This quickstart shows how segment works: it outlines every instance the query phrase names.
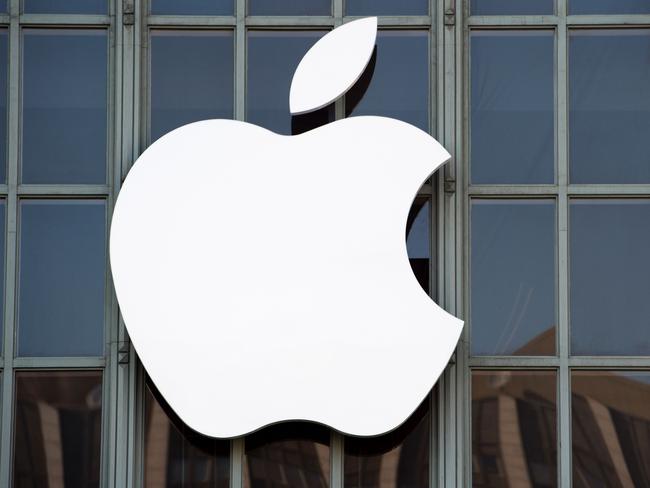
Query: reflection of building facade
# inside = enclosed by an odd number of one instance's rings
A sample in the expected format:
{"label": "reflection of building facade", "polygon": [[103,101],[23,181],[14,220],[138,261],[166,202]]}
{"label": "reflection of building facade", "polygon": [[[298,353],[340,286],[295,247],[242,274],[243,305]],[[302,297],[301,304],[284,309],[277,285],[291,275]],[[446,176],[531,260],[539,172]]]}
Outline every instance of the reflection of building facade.
{"label": "reflection of building facade", "polygon": [[[292,487],[375,488],[478,487],[650,487],[650,137],[650,3],[646,0],[155,0],[0,0],[0,295],[0,485],[35,488]],[[112,209],[121,184],[138,154],[165,132],[195,120],[215,118],[246,120],[283,134],[300,133],[338,118],[370,114],[402,119],[437,137],[453,155],[452,163],[421,186],[406,224],[407,248],[416,279],[442,306],[467,321],[455,356],[433,392],[403,426],[383,437],[354,439],[327,428],[299,422],[279,424],[233,440],[208,439],[188,430],[156,393],[131,346],[114,297],[106,251]],[[343,22],[365,15],[379,15],[377,46],[367,70],[344,98],[312,114],[290,118],[287,103],[291,75],[303,53],[324,33]],[[360,198],[380,199],[374,188],[359,188]],[[346,157],[332,146],[332,158]]]}

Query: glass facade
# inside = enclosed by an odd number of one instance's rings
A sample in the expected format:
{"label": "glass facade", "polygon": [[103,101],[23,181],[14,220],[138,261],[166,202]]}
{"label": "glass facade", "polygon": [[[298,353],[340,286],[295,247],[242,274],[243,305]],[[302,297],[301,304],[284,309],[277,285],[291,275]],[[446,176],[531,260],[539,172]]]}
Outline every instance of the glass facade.
{"label": "glass facade", "polygon": [[[440,486],[539,487],[650,486],[650,254],[650,0],[0,0],[0,487],[242,487],[424,488]],[[240,438],[218,440],[202,436],[183,424],[148,378],[129,340],[113,291],[107,247],[113,204],[132,163],[147,146],[175,127],[206,118],[242,119],[286,135],[299,134],[345,116],[380,115],[402,119],[435,136],[454,156],[450,163],[420,187],[405,225],[405,243],[415,280],[443,307],[466,321],[462,339],[439,383],[407,421],[391,433],[371,438],[350,437],[323,426],[298,421],[275,424]],[[314,113],[291,117],[288,108],[289,82],[302,55],[325,33],[357,16],[379,15],[378,42],[367,69],[344,97]],[[371,188],[359,188],[365,199],[383,198]]]}

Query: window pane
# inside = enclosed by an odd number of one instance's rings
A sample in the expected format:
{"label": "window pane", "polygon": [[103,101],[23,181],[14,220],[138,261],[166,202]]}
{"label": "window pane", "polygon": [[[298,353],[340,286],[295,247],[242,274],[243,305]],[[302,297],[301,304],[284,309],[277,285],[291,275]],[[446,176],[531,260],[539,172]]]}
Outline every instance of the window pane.
{"label": "window pane", "polygon": [[7,108],[8,78],[8,70],[9,66],[8,55],[8,37],[6,29],[0,29],[0,183],[6,183],[6,166],[8,146],[7,142],[7,119],[8,115]]}
{"label": "window pane", "polygon": [[648,319],[650,315],[650,238],[650,200],[574,200],[570,206],[570,312],[571,352],[577,355],[650,355],[650,329]]}
{"label": "window pane", "polygon": [[378,115],[396,118],[412,124],[426,131],[429,131],[429,90],[428,31],[406,31],[388,30],[378,32],[376,49],[365,72],[348,93],[345,100],[346,106],[346,115]]}
{"label": "window pane", "polygon": [[7,4],[6,0],[0,0],[0,12],[6,13],[7,11]]}
{"label": "window pane", "polygon": [[610,487],[635,487],[650,486],[650,389],[650,372],[596,371],[573,371],[572,376],[572,424],[573,488]]}
{"label": "window pane", "polygon": [[555,146],[554,129],[554,39],[552,31],[514,31],[473,31],[471,35],[471,112],[470,116],[471,168],[471,179],[473,184],[506,184],[553,183]]}
{"label": "window pane", "polygon": [[498,200],[486,199],[472,201],[471,212],[471,348],[473,355],[550,355],[555,353],[556,296],[555,263],[555,203],[551,200]]}
{"label": "window pane", "polygon": [[87,487],[100,486],[102,395],[102,373],[98,371],[34,372],[16,372],[13,479],[13,487]]}
{"label": "window pane", "polygon": [[105,201],[83,201],[27,200],[20,203],[20,260],[18,356],[98,356],[103,354],[103,334],[105,279]]}
{"label": "window pane", "polygon": [[407,222],[407,249],[410,262],[413,272],[424,290],[429,294],[430,288],[430,276],[431,242],[431,206],[430,199],[426,198],[416,198],[410,211]]}
{"label": "window pane", "polygon": [[6,204],[5,200],[0,200],[0,356],[2,356],[3,352],[4,321],[5,285],[5,261],[6,251],[5,246],[6,224]]}
{"label": "window pane", "polygon": [[231,31],[175,31],[161,30],[151,32],[151,63],[150,82],[151,90],[150,101],[151,105],[150,138],[152,142],[169,131],[183,125],[200,120],[218,118],[233,119],[234,93],[233,82],[234,58],[233,36]]}
{"label": "window pane", "polygon": [[157,15],[232,15],[234,8],[232,0],[151,0],[151,13]]}
{"label": "window pane", "polygon": [[323,15],[327,16],[331,15],[331,0],[248,0],[248,15]]}
{"label": "window pane", "polygon": [[427,488],[429,479],[429,436],[430,432],[429,399],[426,399],[411,417],[399,428],[385,435],[371,438],[345,437],[344,478],[344,486],[348,488]]}
{"label": "window pane", "polygon": [[569,14],[645,14],[650,13],[650,0],[569,0]]}
{"label": "window pane", "polygon": [[248,121],[282,134],[296,134],[327,123],[334,118],[333,107],[329,106],[309,114],[291,117],[289,110],[289,90],[294,71],[302,58],[312,45],[326,33],[325,31],[251,31],[248,35],[248,48],[247,55],[248,71],[246,108]]}
{"label": "window pane", "polygon": [[23,95],[22,156],[22,183],[79,183],[100,184],[106,182],[107,96],[107,39],[105,30],[53,30],[27,29],[23,35]]}
{"label": "window pane", "polygon": [[23,13],[48,13],[71,14],[106,14],[108,0],[22,0]]}
{"label": "window pane", "polygon": [[428,0],[345,0],[346,11],[346,15],[360,16],[367,15],[428,15]]}
{"label": "window pane", "polygon": [[471,15],[531,15],[554,14],[554,0],[471,0]]}
{"label": "window pane", "polygon": [[315,424],[299,422],[279,424],[265,428],[247,437],[245,444],[244,488],[293,487],[325,488],[329,486],[330,476],[330,468],[329,429]]}
{"label": "window pane", "polygon": [[621,29],[617,30],[578,30],[570,32],[569,57],[569,85],[570,175],[571,183],[650,183],[650,61],[650,29]]}
{"label": "window pane", "polygon": [[472,376],[472,445],[473,487],[479,488],[498,487],[557,487],[557,440],[556,379],[554,371],[473,371]]}
{"label": "window pane", "polygon": [[146,488],[174,487],[183,488],[200,487],[229,488],[229,442],[203,436],[188,428],[171,409],[151,383],[147,382],[145,390],[144,460],[144,484]]}

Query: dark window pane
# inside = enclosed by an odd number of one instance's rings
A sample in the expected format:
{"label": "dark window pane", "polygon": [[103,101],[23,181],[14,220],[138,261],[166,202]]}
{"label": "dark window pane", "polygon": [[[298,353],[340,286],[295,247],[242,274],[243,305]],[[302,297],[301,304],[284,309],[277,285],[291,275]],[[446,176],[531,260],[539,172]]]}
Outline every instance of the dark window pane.
{"label": "dark window pane", "polygon": [[5,301],[4,297],[5,283],[5,257],[6,253],[5,246],[6,224],[6,207],[5,200],[0,200],[0,356],[2,356],[2,352],[4,331],[4,305]]}
{"label": "dark window pane", "polygon": [[314,43],[326,33],[325,31],[251,31],[248,35],[248,47],[247,56],[248,70],[246,108],[247,121],[282,134],[300,133],[333,120],[333,111],[332,106],[307,114],[291,117],[289,110],[289,93],[291,81],[295,70],[304,55]]}
{"label": "dark window pane", "polygon": [[471,112],[470,116],[471,168],[471,179],[474,184],[506,184],[553,183],[555,146],[554,131],[554,43],[553,31],[474,31],[471,35]]}
{"label": "dark window pane", "polygon": [[233,79],[234,64],[233,53],[233,36],[231,31],[220,31],[202,32],[160,30],[151,32],[151,71],[150,76],[151,96],[151,107],[150,138],[152,142],[169,131],[183,125],[200,120],[219,118],[231,119],[233,115],[234,96]]}
{"label": "dark window pane", "polygon": [[203,436],[187,427],[170,408],[151,383],[147,382],[145,390],[144,460],[144,487],[149,488],[174,487],[179,488],[205,487],[216,488],[229,488],[229,442]]}
{"label": "dark window pane", "polygon": [[471,0],[471,15],[533,15],[554,14],[554,0]]}
{"label": "dark window pane", "polygon": [[573,488],[608,487],[650,487],[650,399],[650,372],[596,371],[573,371],[572,376],[572,422]]}
{"label": "dark window pane", "polygon": [[429,399],[426,399],[411,417],[397,429],[385,435],[371,438],[345,437],[344,478],[344,487],[349,488],[427,488],[429,484],[429,442],[430,432]]}
{"label": "dark window pane", "polygon": [[6,13],[7,11],[7,4],[6,0],[0,0],[0,12]]}
{"label": "dark window pane", "polygon": [[48,13],[71,14],[107,14],[107,8],[108,0],[22,0],[23,12],[28,13]]}
{"label": "dark window pane", "polygon": [[371,15],[428,15],[428,0],[345,0],[346,11],[346,15],[358,16]]}
{"label": "dark window pane", "polygon": [[16,372],[13,479],[13,487],[100,487],[102,395],[102,373],[98,371],[34,372]]}
{"label": "dark window pane", "polygon": [[557,487],[557,439],[556,380],[554,371],[473,371],[472,376],[472,487],[477,488],[508,487]]}
{"label": "dark window pane", "polygon": [[570,206],[570,311],[571,353],[578,355],[650,355],[650,238],[650,200],[633,200],[574,200]]}
{"label": "dark window pane", "polygon": [[294,487],[325,488],[329,486],[330,476],[330,468],[329,429],[316,424],[300,422],[278,424],[261,430],[247,437],[245,443],[246,449],[243,488]]}
{"label": "dark window pane", "polygon": [[570,32],[569,55],[569,89],[570,179],[572,183],[650,183],[650,78],[650,29],[621,29],[617,30],[578,30]]}
{"label": "dark window pane", "polygon": [[100,356],[103,352],[104,295],[105,291],[105,203],[101,201],[83,201],[27,200],[20,203],[20,260],[18,356]]}
{"label": "dark window pane", "polygon": [[486,199],[472,201],[471,212],[471,348],[473,355],[550,355],[555,353],[556,296],[555,275],[555,203],[550,200],[498,200]]}
{"label": "dark window pane", "polygon": [[569,14],[645,14],[650,13],[650,0],[569,0]]}
{"label": "dark window pane", "polygon": [[106,182],[107,112],[107,39],[105,30],[44,30],[30,29],[23,32],[23,98],[22,151],[22,183],[91,183],[100,184]]}
{"label": "dark window pane", "polygon": [[248,15],[322,15],[327,16],[331,15],[331,0],[248,0]]}
{"label": "dark window pane", "polygon": [[6,179],[7,143],[7,119],[8,115],[7,110],[8,74],[9,63],[8,60],[8,38],[6,29],[0,29],[0,182],[5,183]]}
{"label": "dark window pane", "polygon": [[346,106],[346,115],[377,115],[391,117],[410,123],[426,131],[429,131],[429,90],[428,31],[405,31],[387,30],[378,32],[376,49],[365,72],[348,93],[345,100]]}
{"label": "dark window pane", "polygon": [[233,0],[151,0],[151,13],[155,15],[232,15],[234,9]]}
{"label": "dark window pane", "polygon": [[430,288],[430,270],[431,248],[431,206],[430,199],[426,198],[416,198],[410,211],[407,222],[407,249],[410,262],[413,272],[424,290],[429,294]]}

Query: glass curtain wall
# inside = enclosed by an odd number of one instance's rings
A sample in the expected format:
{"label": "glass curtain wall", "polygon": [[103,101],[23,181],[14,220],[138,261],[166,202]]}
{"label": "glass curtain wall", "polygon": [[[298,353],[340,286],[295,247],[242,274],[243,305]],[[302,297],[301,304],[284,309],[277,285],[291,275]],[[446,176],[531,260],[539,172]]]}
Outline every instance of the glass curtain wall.
{"label": "glass curtain wall", "polygon": [[539,0],[524,2],[501,0],[472,0],[466,5],[465,52],[467,191],[466,315],[469,326],[469,370],[471,443],[466,468],[473,487],[542,487],[650,486],[650,407],[650,330],[648,300],[650,289],[650,168],[648,132],[650,128],[650,1]]}

